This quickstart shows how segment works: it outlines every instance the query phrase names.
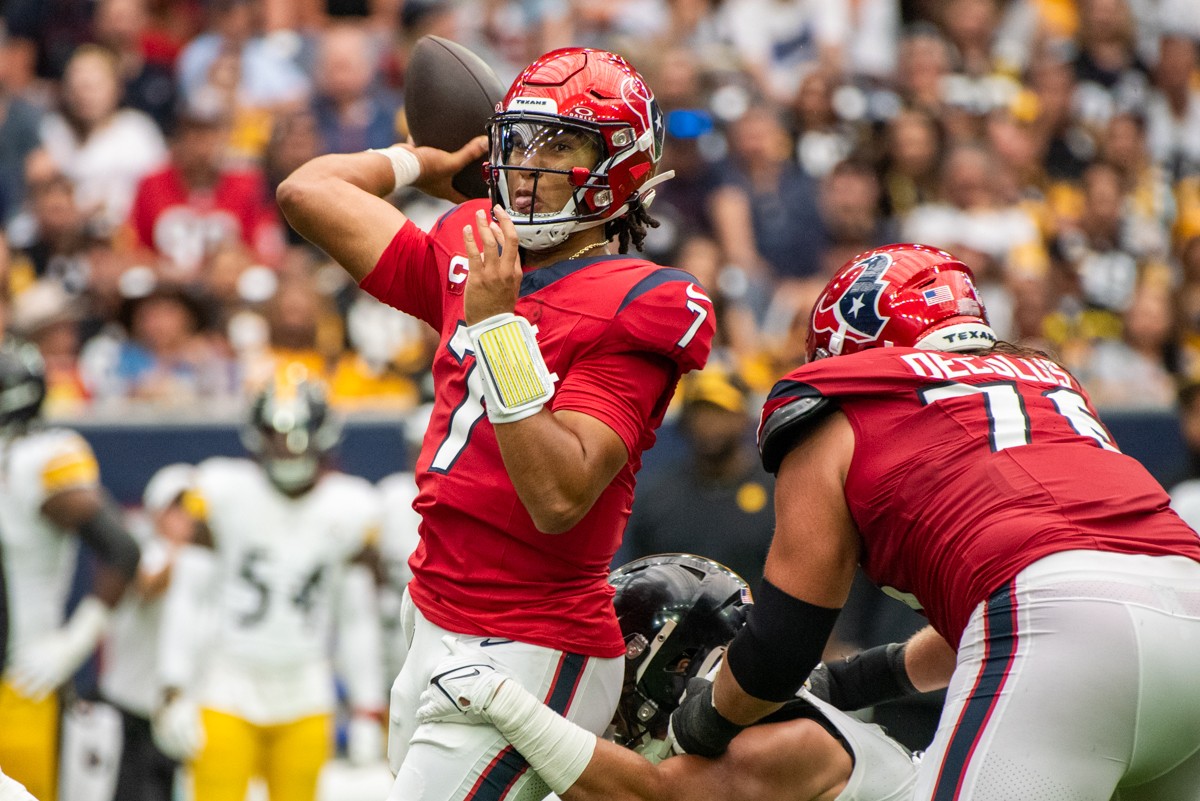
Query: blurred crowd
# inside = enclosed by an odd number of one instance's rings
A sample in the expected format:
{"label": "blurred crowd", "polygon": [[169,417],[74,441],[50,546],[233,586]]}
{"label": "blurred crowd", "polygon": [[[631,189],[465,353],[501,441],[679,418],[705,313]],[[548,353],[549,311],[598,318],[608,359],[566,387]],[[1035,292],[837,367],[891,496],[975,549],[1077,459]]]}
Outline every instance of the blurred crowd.
{"label": "blurred crowd", "polygon": [[[429,33],[462,42],[491,64],[505,85],[535,56],[563,45],[597,46],[623,53],[646,75],[666,115],[667,141],[662,169],[676,170],[650,209],[661,223],[646,240],[649,257],[693,272],[715,296],[719,314],[717,358],[758,393],[800,360],[810,302],[835,268],[861,250],[892,241],[920,241],[950,249],[973,267],[998,335],[1049,351],[1081,378],[1099,408],[1173,409],[1179,387],[1200,379],[1200,19],[1191,0],[301,0],[8,0],[0,59],[0,215],[4,223],[6,326],[38,344],[49,366],[49,415],[129,408],[129,400],[171,408],[241,408],[247,395],[274,375],[323,377],[340,407],[409,410],[428,398],[427,370],[436,341],[423,325],[366,297],[323,255],[288,229],[273,200],[273,189],[295,167],[318,154],[384,147],[404,138],[404,70],[415,40]],[[409,189],[392,198],[418,224],[429,225],[446,206]]]}

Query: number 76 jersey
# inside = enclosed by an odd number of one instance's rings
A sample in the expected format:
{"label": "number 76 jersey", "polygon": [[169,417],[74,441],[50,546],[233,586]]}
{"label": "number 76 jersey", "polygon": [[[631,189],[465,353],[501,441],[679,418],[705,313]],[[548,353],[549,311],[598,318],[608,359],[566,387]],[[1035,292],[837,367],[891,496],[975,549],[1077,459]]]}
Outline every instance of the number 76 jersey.
{"label": "number 76 jersey", "polygon": [[713,305],[691,274],[625,255],[573,258],[524,273],[515,310],[535,326],[538,346],[556,383],[550,409],[583,413],[607,425],[622,439],[630,458],[577,526],[558,536],[539,532],[515,492],[482,401],[482,383],[465,329],[464,308],[468,263],[463,246],[463,229],[488,202],[465,203],[443,217],[429,235],[407,222],[361,286],[382,301],[426,321],[440,333],[440,346],[432,364],[436,400],[416,467],[421,542],[410,562],[414,576],[408,588],[416,605],[430,621],[448,630],[478,636],[498,636],[591,656],[614,657],[625,651],[613,608],[607,574],[630,511],[636,474],[644,450],[650,447],[681,374],[705,364],[714,332]]}
{"label": "number 76 jersey", "polygon": [[818,398],[831,399],[848,418],[855,436],[854,455],[845,484],[845,498],[863,541],[861,566],[875,583],[924,611],[938,632],[956,644],[974,607],[1031,563],[1054,552],[1082,549],[1200,558],[1200,539],[1170,508],[1167,493],[1138,461],[1121,453],[1077,381],[1054,361],[995,353],[978,357],[888,346],[820,360],[799,367],[776,384],[765,404],[759,434],[761,451],[778,454],[796,434],[787,423]]}

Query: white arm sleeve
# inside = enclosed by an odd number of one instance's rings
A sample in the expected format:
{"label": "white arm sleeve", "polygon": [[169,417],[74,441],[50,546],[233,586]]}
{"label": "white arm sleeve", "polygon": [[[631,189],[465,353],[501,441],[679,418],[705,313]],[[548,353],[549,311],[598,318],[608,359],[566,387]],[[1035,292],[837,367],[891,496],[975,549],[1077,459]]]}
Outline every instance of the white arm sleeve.
{"label": "white arm sleeve", "polygon": [[171,579],[164,598],[159,643],[159,680],[161,688],[189,688],[197,674],[197,663],[211,627],[210,611],[214,605],[218,564],[216,554],[209,548],[189,544],[180,550],[172,567]]}
{"label": "white arm sleeve", "polygon": [[337,669],[345,683],[351,706],[356,711],[381,712],[386,708],[382,662],[382,633],[374,577],[368,567],[352,563],[345,574],[338,602]]}
{"label": "white arm sleeve", "polygon": [[485,716],[518,751],[556,794],[562,795],[579,779],[592,758],[596,745],[595,735],[567,720],[546,706],[513,679],[504,681],[486,707]]}

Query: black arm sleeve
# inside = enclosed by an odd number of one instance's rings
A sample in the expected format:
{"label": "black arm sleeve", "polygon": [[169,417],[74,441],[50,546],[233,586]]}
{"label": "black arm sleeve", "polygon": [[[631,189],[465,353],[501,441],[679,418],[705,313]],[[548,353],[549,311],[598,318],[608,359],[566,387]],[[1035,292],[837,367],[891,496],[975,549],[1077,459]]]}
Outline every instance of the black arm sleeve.
{"label": "black arm sleeve", "polygon": [[131,580],[136,573],[140,557],[140,551],[136,542],[127,530],[120,517],[119,511],[109,503],[105,503],[96,514],[78,527],[77,532],[81,539],[94,550],[101,560],[118,572],[127,580]]}
{"label": "black arm sleeve", "polygon": [[820,659],[840,610],[816,606],[790,596],[764,578],[759,586],[745,624],[731,643],[725,658],[726,664],[741,687],[752,696],[766,701],[783,702],[794,697]]}
{"label": "black arm sleeve", "polygon": [[905,644],[892,643],[867,650],[841,660],[835,660],[818,667],[811,678],[812,692],[839,709],[853,711],[916,694],[919,692],[910,680],[904,664]]}

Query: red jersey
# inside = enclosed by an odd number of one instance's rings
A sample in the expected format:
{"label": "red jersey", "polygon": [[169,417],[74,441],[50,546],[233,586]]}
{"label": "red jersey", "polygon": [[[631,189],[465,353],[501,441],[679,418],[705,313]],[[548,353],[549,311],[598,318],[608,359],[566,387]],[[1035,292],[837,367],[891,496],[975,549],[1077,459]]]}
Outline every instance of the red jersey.
{"label": "red jersey", "polygon": [[432,366],[436,400],[416,467],[421,541],[411,560],[410,596],[428,619],[443,628],[475,636],[492,635],[592,656],[613,657],[625,653],[622,636],[612,607],[608,571],[631,508],[636,473],[683,372],[704,366],[715,329],[711,302],[691,274],[622,255],[567,260],[525,273],[515,311],[533,323],[542,355],[557,380],[550,408],[585,413],[613,428],[629,451],[629,460],[576,527],[560,535],[539,533],[514,490],[482,403],[482,384],[465,330],[463,302],[467,265],[461,230],[488,201],[471,201],[446,214],[429,235],[408,221],[360,285],[377,299],[426,321],[440,333],[440,345]]}
{"label": "red jersey", "polygon": [[282,224],[261,172],[253,170],[223,172],[211,191],[198,192],[189,190],[178,168],[172,165],[148,176],[139,184],[131,212],[130,222],[137,234],[139,243],[171,259],[178,269],[189,272],[199,269],[205,260],[224,243],[241,241],[258,257],[270,265],[278,262],[286,245]]}
{"label": "red jersey", "polygon": [[1182,555],[1200,561],[1200,539],[1169,507],[1168,494],[1140,463],[1120,452],[1076,380],[1052,360],[996,354],[975,357],[889,346],[821,360],[801,366],[776,384],[763,410],[759,437],[790,437],[785,421],[819,397],[835,401],[854,429],[855,449],[845,486],[845,497],[863,543],[860,566],[876,584],[925,612],[935,629],[952,644],[957,643],[973,609],[1028,565],[1049,554],[1069,550],[1095,550],[1156,555]]}

